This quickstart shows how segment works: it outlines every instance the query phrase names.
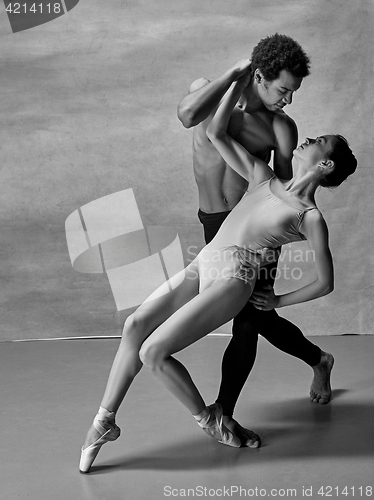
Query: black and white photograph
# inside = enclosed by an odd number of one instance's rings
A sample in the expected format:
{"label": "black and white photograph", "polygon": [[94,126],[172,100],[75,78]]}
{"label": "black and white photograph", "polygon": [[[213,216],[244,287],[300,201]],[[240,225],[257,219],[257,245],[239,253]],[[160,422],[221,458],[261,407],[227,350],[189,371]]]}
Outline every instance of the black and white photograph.
{"label": "black and white photograph", "polygon": [[373,175],[374,141],[374,5],[372,0],[231,0],[111,0],[5,1],[0,2],[0,257],[0,364],[1,398],[0,497],[6,500],[160,500],[170,498],[271,498],[363,500],[374,496],[374,270]]}

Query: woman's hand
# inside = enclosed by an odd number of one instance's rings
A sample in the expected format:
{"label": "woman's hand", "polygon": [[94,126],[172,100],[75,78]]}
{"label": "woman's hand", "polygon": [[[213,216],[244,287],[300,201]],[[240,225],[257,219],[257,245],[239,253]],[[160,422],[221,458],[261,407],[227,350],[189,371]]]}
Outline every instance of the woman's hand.
{"label": "woman's hand", "polygon": [[261,310],[265,311],[269,311],[277,307],[278,303],[279,297],[274,294],[274,288],[270,285],[266,285],[263,289],[254,291],[250,298],[249,302],[253,304],[255,308]]}
{"label": "woman's hand", "polygon": [[239,61],[233,66],[227,71],[229,71],[233,82],[238,80],[243,76],[249,73],[251,62],[249,59],[243,59]]}
{"label": "woman's hand", "polygon": [[242,75],[237,81],[236,86],[238,86],[241,90],[242,91],[249,85],[252,79],[252,76],[250,71],[248,69],[247,72]]}
{"label": "woman's hand", "polygon": [[328,231],[326,223],[318,209],[307,211],[300,226],[300,232],[305,236],[308,241],[310,250],[313,256],[316,279],[307,285],[294,291],[279,296],[277,307],[281,307],[301,303],[324,296],[332,292],[334,288],[334,276],[333,263],[328,241]]}

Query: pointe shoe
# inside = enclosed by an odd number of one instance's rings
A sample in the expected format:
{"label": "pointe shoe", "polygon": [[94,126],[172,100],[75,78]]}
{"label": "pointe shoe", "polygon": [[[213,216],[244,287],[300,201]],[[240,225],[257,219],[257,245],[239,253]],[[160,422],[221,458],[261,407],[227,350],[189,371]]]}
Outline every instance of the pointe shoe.
{"label": "pointe shoe", "polygon": [[210,411],[210,415],[207,417],[197,421],[198,425],[210,436],[215,438],[219,442],[228,446],[234,447],[238,448],[242,446],[241,440],[236,436],[224,425],[223,420],[223,414],[221,404],[215,403],[207,407]]}
{"label": "pointe shoe", "polygon": [[261,438],[257,434],[250,430],[243,427],[234,419],[232,417],[224,416],[223,418],[223,422],[226,427],[237,436],[239,437],[241,441],[243,446],[246,446],[250,448],[257,448],[261,447]]}
{"label": "pointe shoe", "polygon": [[115,414],[103,408],[100,408],[98,413],[95,417],[93,424],[94,428],[102,435],[98,439],[86,448],[82,447],[79,467],[80,473],[88,473],[102,445],[110,441],[115,441],[120,435],[120,428],[116,425],[114,420]]}

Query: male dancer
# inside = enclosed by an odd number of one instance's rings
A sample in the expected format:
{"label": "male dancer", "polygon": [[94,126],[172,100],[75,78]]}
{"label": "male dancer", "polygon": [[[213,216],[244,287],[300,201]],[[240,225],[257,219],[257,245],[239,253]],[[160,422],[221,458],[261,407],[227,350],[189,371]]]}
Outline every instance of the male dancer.
{"label": "male dancer", "polygon": [[[186,128],[194,127],[193,140],[193,167],[199,195],[199,208],[198,216],[204,228],[205,242],[209,243],[230,211],[239,201],[248,187],[248,183],[228,166],[207,138],[206,129],[219,104],[234,82],[250,70],[252,75],[250,82],[232,113],[228,130],[230,134],[251,153],[269,163],[273,151],[273,167],[277,176],[286,180],[292,177],[291,157],[297,143],[298,136],[296,123],[282,110],[287,104],[291,104],[294,92],[298,91],[304,77],[309,74],[309,58],[298,43],[285,35],[275,34],[260,41],[254,49],[250,60],[241,60],[213,82],[202,77],[191,84],[188,95],[183,98],[178,107],[178,117]],[[317,346],[308,341],[297,327],[276,313],[273,288],[276,266],[270,265],[261,273],[250,301],[234,320],[231,340],[223,356],[221,386],[216,402],[222,405],[225,425],[242,439],[242,443],[255,448],[260,446],[260,438],[255,433],[240,426],[232,417],[236,402],[255,361],[259,333],[277,348],[304,361],[314,370],[314,376],[310,390],[310,401],[326,405],[331,398],[330,374],[334,360],[332,355],[324,352]]]}

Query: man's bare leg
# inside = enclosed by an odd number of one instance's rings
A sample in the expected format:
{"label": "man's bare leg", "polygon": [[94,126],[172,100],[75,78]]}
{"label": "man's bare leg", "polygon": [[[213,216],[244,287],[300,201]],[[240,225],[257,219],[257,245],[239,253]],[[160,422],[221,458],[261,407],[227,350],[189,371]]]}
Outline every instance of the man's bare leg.
{"label": "man's bare leg", "polygon": [[332,392],[330,382],[330,376],[334,363],[334,358],[332,354],[321,351],[321,359],[319,364],[315,366],[311,366],[314,372],[314,375],[310,389],[310,401],[321,404],[327,404],[331,399]]}

